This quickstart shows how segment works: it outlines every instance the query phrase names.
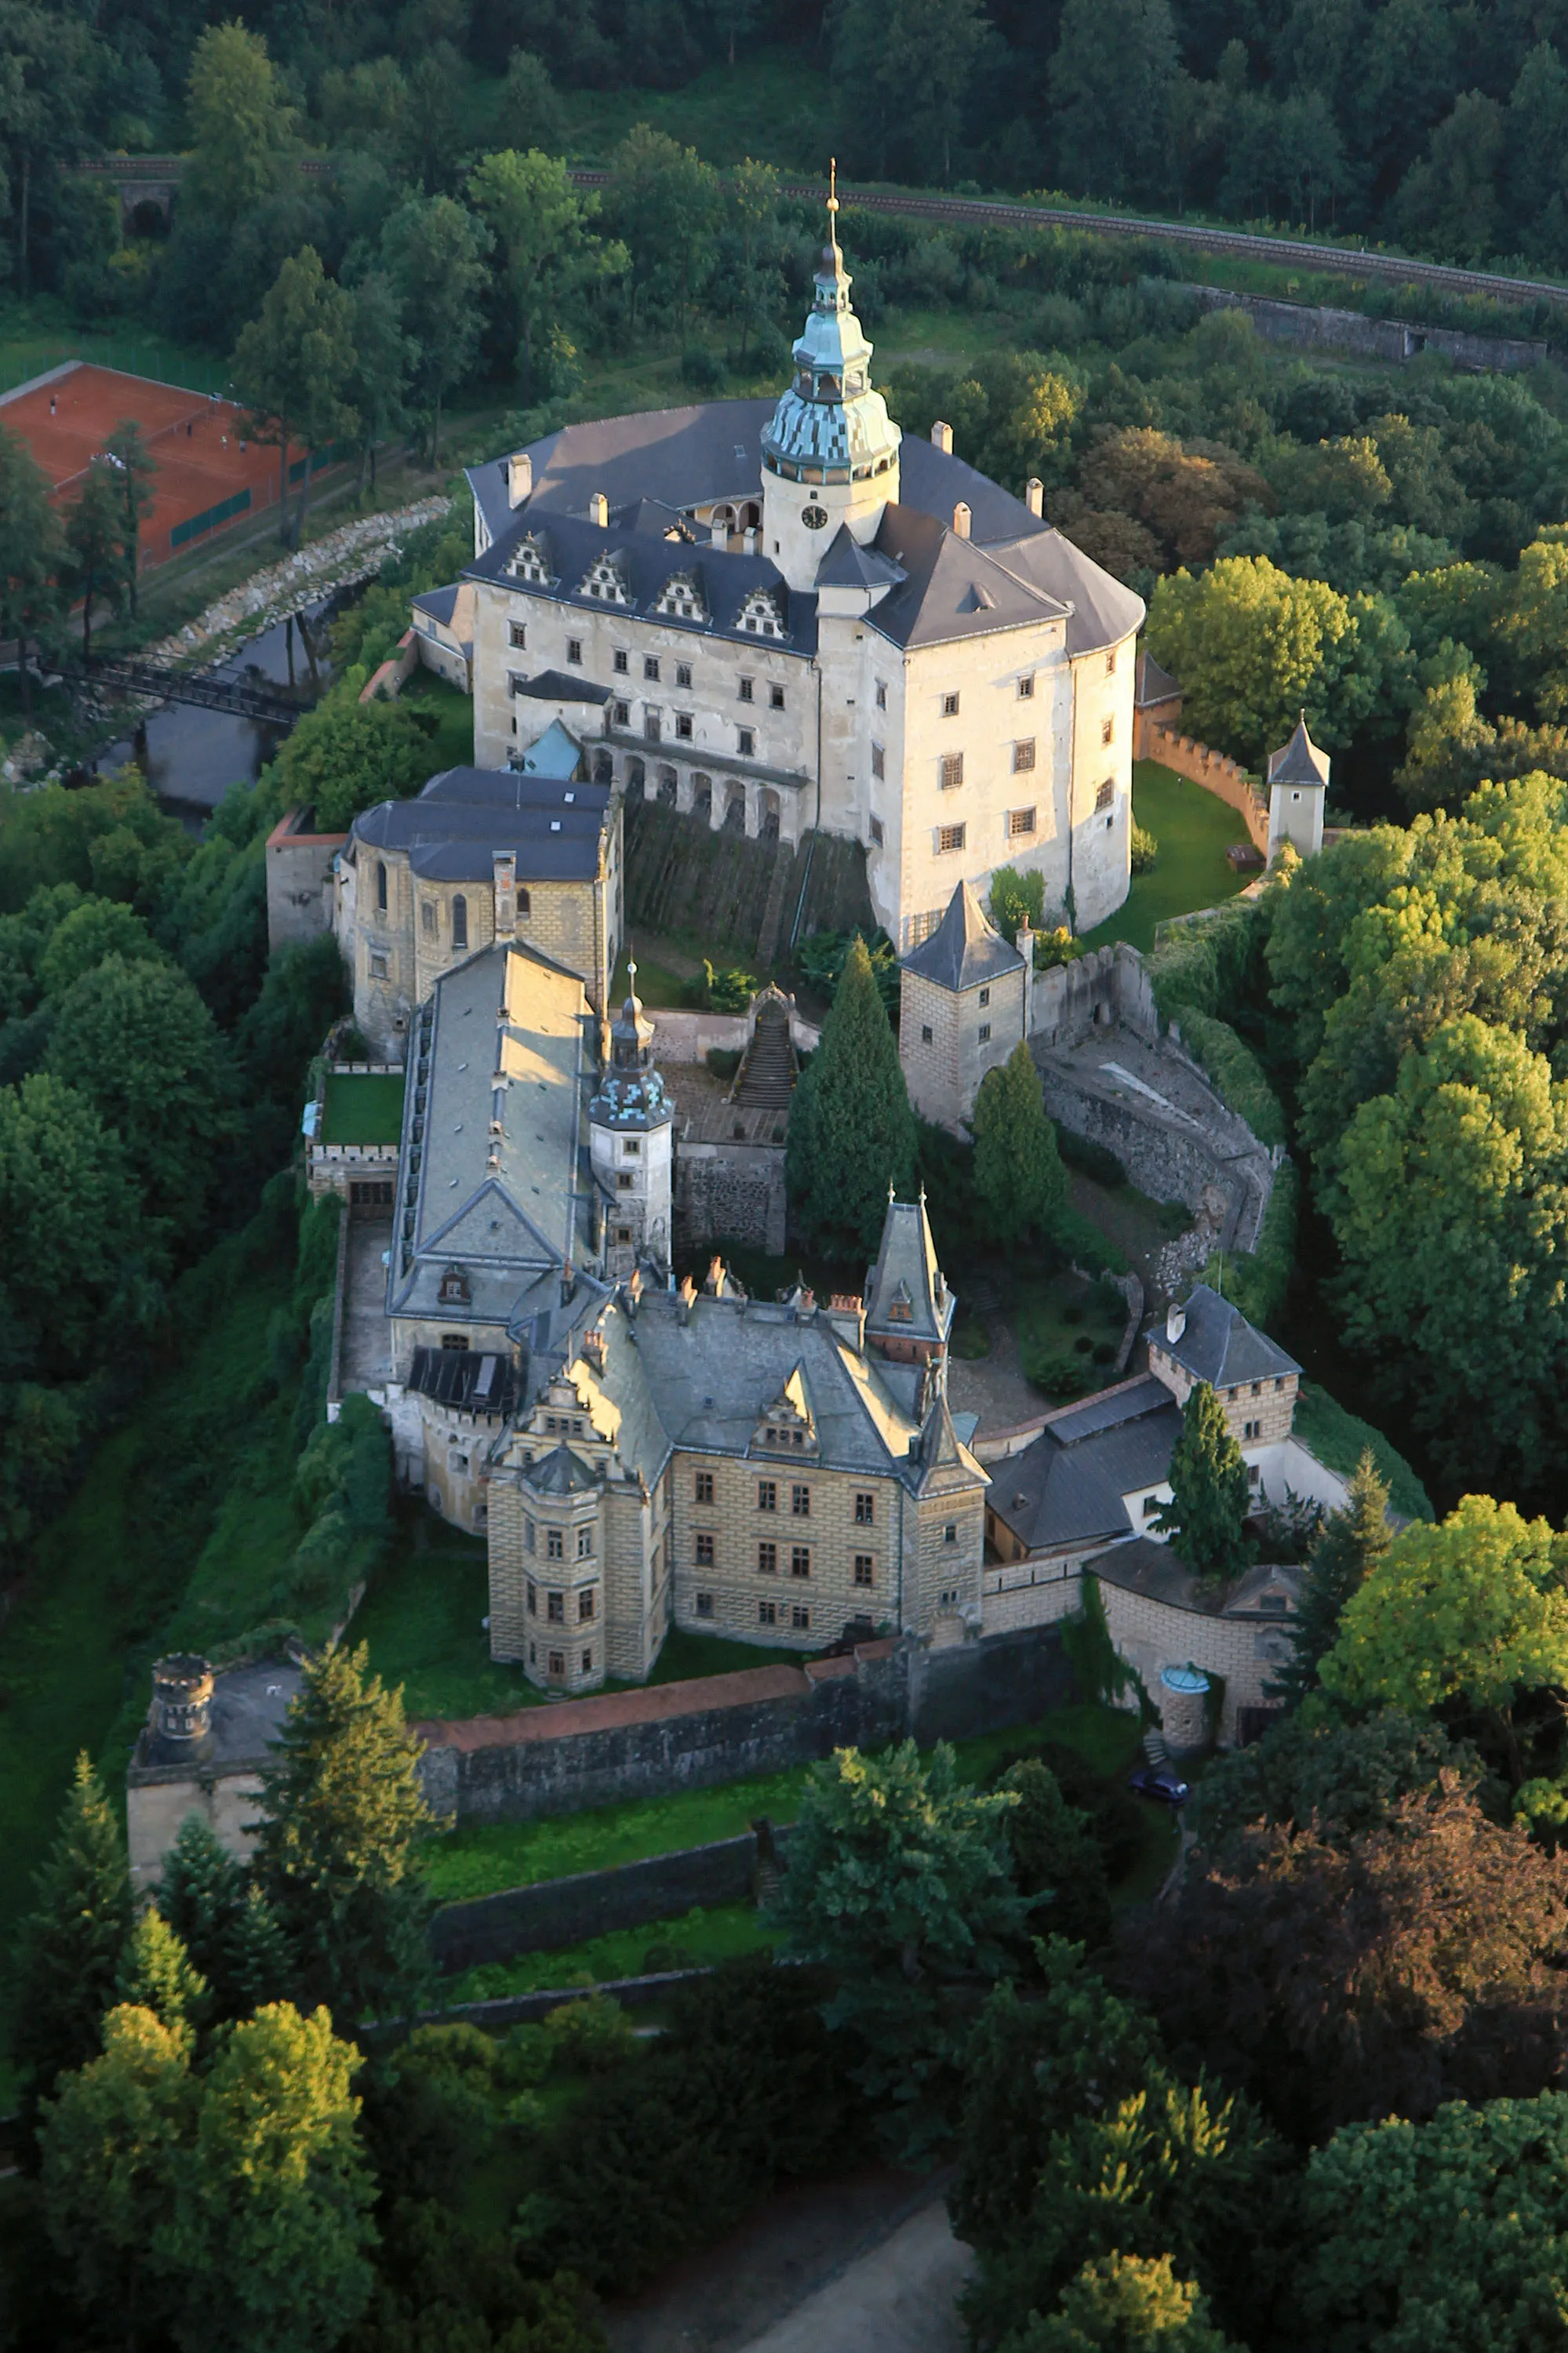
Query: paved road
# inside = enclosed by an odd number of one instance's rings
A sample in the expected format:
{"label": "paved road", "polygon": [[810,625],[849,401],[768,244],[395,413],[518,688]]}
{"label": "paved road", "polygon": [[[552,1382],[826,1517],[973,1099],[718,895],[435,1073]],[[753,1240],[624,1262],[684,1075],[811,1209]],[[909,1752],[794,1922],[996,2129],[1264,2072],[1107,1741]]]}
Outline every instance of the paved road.
{"label": "paved road", "polygon": [[743,2347],[740,2353],[961,2353],[966,2340],[954,2301],[970,2268],[970,2251],[954,2238],[944,2202],[938,2198],[915,2213],[878,2245],[852,2262],[795,2307]]}

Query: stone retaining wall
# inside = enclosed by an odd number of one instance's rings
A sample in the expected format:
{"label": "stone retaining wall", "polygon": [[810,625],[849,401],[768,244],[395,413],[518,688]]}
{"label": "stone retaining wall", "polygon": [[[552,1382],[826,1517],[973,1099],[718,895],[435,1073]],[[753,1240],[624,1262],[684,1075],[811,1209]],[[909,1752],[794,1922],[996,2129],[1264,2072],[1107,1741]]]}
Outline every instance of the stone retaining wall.
{"label": "stone retaining wall", "polygon": [[1547,342],[1482,334],[1392,319],[1381,320],[1333,307],[1307,305],[1208,286],[1191,286],[1183,290],[1196,296],[1203,309],[1242,309],[1247,312],[1260,335],[1300,347],[1339,350],[1403,364],[1430,350],[1466,370],[1494,372],[1527,370],[1544,363],[1550,351]]}
{"label": "stone retaining wall", "polygon": [[787,1242],[787,1199],[783,1145],[681,1142],[676,1155],[673,1212],[682,1240],[692,1247],[726,1241],[755,1247],[776,1258],[783,1254]]}

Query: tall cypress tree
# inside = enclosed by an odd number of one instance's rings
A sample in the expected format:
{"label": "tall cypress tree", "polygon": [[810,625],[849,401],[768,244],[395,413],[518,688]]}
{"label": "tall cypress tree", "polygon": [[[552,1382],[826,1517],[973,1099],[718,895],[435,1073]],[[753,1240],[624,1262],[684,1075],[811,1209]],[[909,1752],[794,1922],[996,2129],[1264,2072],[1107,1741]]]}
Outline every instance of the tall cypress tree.
{"label": "tall cypress tree", "polygon": [[290,1944],[298,1997],[306,2007],[323,2001],[345,2025],[370,2015],[395,2015],[416,2000],[427,1969],[427,1900],[419,1861],[420,1843],[433,1824],[419,1787],[417,1749],[406,1725],[400,1688],[388,1693],[369,1671],[367,1649],[328,1651],[309,1663],[263,1780],[262,1817],[253,1866],[256,1881]]}
{"label": "tall cypress tree", "polygon": [[1183,1411],[1183,1429],[1172,1452],[1169,1477],[1174,1500],[1160,1513],[1152,1525],[1173,1538],[1185,1567],[1201,1580],[1225,1580],[1239,1575],[1249,1564],[1243,1525],[1249,1507],[1249,1490],[1244,1458],[1212,1386],[1200,1381],[1191,1389]]}
{"label": "tall cypress tree", "polygon": [[905,1198],[915,1188],[917,1134],[893,1031],[877,988],[868,951],[858,933],[853,940],[818,1047],[793,1093],[787,1151],[787,1182],[797,1221],[805,1236],[829,1257],[852,1259],[877,1249],[891,1187]]}
{"label": "tall cypress tree", "polygon": [[23,2080],[23,2113],[30,2119],[60,2074],[81,2066],[101,2053],[102,2018],[117,1998],[119,1970],[132,1923],[128,1862],[118,1820],[96,1770],[84,1752],[79,1756],[56,1842],[37,1878],[37,1907],[23,1925],[19,1940],[13,2052]]}
{"label": "tall cypress tree", "polygon": [[1013,1248],[1032,1236],[1043,1235],[1066,1200],[1067,1181],[1054,1127],[1045,1112],[1041,1083],[1026,1042],[1020,1039],[1004,1065],[986,1072],[978,1093],[973,1122],[974,1138],[973,1187],[983,1207],[990,1238],[998,1247]]}
{"label": "tall cypress tree", "polygon": [[1371,1450],[1363,1448],[1345,1506],[1327,1518],[1313,1546],[1296,1615],[1289,1630],[1294,1652],[1274,1687],[1294,1707],[1318,1686],[1319,1662],[1336,1644],[1342,1609],[1388,1549],[1392,1538],[1386,1517],[1390,1489],[1378,1472]]}

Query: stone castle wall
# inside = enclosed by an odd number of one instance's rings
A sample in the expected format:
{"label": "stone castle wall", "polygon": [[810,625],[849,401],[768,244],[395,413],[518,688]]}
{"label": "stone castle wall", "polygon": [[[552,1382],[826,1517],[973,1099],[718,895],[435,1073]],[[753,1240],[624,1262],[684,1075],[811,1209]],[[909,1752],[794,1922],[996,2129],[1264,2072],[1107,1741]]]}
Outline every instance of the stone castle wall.
{"label": "stone castle wall", "polygon": [[1241,816],[1254,847],[1266,859],[1268,852],[1269,811],[1267,800],[1250,776],[1238,763],[1192,738],[1155,724],[1149,729],[1149,757],[1215,795]]}
{"label": "stone castle wall", "polygon": [[784,1147],[778,1145],[682,1143],[675,1155],[674,1218],[683,1242],[692,1246],[727,1241],[758,1248],[775,1257],[783,1254],[788,1238]]}

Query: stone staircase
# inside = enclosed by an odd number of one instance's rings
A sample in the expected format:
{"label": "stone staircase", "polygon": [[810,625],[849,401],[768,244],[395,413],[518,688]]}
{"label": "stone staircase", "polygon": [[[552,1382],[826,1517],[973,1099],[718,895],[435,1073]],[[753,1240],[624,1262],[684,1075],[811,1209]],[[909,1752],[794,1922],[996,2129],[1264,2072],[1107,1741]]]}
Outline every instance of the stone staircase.
{"label": "stone staircase", "polygon": [[758,1013],[752,1041],[737,1077],[732,1098],[737,1109],[788,1111],[794,1082],[793,1055],[789,1038],[788,1018],[774,997]]}

